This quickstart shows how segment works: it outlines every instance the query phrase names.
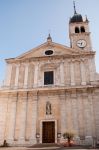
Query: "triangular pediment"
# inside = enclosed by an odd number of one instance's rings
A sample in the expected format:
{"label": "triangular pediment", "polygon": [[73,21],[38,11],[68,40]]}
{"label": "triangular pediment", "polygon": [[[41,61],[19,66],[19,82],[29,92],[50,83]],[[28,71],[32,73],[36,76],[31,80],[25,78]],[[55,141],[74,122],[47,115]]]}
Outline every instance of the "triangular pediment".
{"label": "triangular pediment", "polygon": [[53,51],[53,54],[51,55],[73,55],[79,53],[79,51],[68,47],[57,43],[51,42],[52,43],[45,42],[45,43],[37,47],[32,49],[25,53],[15,58],[18,59],[24,59],[34,57],[44,57],[49,56],[45,54],[46,51],[51,50]]}

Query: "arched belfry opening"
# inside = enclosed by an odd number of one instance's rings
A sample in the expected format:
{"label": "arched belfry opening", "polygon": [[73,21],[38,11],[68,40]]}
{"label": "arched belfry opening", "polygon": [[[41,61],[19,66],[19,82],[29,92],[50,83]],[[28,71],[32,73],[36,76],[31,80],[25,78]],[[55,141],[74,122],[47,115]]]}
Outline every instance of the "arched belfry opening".
{"label": "arched belfry opening", "polygon": [[85,32],[85,29],[82,25],[80,29],[82,31],[80,32]]}
{"label": "arched belfry opening", "polygon": [[75,33],[79,33],[79,27],[75,27]]}

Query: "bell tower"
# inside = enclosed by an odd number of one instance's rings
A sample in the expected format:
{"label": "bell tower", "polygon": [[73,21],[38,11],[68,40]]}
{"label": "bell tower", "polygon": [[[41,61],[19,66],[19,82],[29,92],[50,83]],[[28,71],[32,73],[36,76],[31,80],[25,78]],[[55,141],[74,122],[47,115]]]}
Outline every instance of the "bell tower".
{"label": "bell tower", "polygon": [[71,47],[77,49],[81,50],[85,50],[92,51],[91,39],[90,36],[89,26],[89,22],[86,15],[85,21],[82,16],[82,15],[77,13],[75,5],[75,2],[73,2],[74,6],[74,15],[70,18],[69,25],[69,35]]}

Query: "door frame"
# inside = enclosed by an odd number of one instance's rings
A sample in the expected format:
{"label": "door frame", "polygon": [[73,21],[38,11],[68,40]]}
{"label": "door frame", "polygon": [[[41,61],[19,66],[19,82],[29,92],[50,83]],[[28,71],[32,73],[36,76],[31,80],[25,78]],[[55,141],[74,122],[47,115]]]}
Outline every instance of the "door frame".
{"label": "door frame", "polygon": [[42,132],[43,122],[54,122],[55,124],[55,143],[57,143],[57,120],[41,120],[40,123],[40,142],[41,144],[43,140],[42,137]]}

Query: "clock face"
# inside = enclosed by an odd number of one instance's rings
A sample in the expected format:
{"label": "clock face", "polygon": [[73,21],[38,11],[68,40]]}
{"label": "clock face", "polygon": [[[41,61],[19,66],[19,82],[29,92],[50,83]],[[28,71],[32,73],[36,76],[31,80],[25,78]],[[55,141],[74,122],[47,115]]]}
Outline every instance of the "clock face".
{"label": "clock face", "polygon": [[86,45],[86,41],[82,39],[81,39],[77,41],[77,46],[81,48],[84,48]]}

